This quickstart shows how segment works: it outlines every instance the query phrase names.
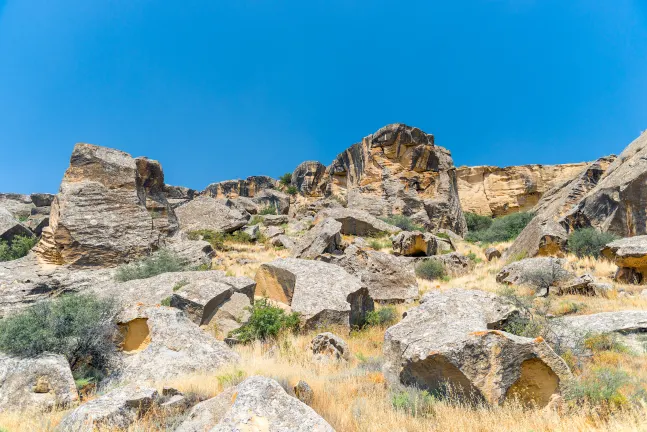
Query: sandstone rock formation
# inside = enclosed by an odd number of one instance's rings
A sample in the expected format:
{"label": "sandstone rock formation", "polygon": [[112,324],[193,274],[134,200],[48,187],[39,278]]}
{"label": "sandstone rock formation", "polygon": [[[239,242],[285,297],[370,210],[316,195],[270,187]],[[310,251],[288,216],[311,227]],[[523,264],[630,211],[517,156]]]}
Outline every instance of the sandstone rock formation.
{"label": "sandstone rock formation", "polygon": [[459,167],[456,171],[459,197],[463,211],[475,213],[482,215],[497,217],[513,213],[531,210],[538,202],[545,192],[574,178],[586,167],[589,163],[574,163],[555,165],[535,165],[512,166],[503,168],[491,166]]}
{"label": "sandstone rock formation", "polygon": [[277,260],[261,265],[256,275],[256,295],[263,296],[290,306],[292,311],[300,314],[304,326],[309,329],[329,325],[340,325],[349,327],[363,323],[366,312],[373,309],[373,302],[366,289],[356,277],[352,276],[338,266],[317,261],[289,258]]}
{"label": "sandstone rock formation", "polygon": [[638,236],[620,239],[607,244],[602,250],[602,255],[615,262],[618,267],[615,278],[618,281],[626,283],[642,283],[646,280],[647,272],[647,234]]}
{"label": "sandstone rock formation", "polygon": [[405,231],[394,236],[392,242],[393,252],[398,255],[409,256],[429,256],[442,254],[447,252],[451,252],[453,248],[449,242],[444,240],[429,233],[424,233],[416,231]]}
{"label": "sandstone rock formation", "polygon": [[255,194],[253,201],[257,206],[261,210],[269,208],[274,208],[278,214],[287,215],[290,209],[290,196],[277,190],[271,189],[265,189]]}
{"label": "sandstone rock formation", "polygon": [[291,185],[297,188],[303,195],[311,197],[319,197],[324,195],[325,191],[325,186],[322,181],[324,178],[326,171],[326,167],[318,161],[306,161],[299,164],[292,174]]}
{"label": "sandstone rock formation", "polygon": [[249,214],[242,213],[235,209],[227,206],[222,201],[206,196],[201,196],[175,209],[179,223],[181,229],[187,232],[205,229],[214,231],[227,233],[235,231],[246,225],[250,217]]}
{"label": "sandstone rock formation", "polygon": [[318,213],[314,222],[317,223],[325,219],[330,218],[334,219],[342,224],[341,231],[342,234],[359,236],[374,236],[384,234],[392,234],[402,231],[398,227],[391,225],[379,219],[367,212],[359,209],[342,208],[333,208],[325,209]]}
{"label": "sandstone rock formation", "polygon": [[123,311],[117,318],[123,337],[121,347],[122,353],[116,375],[113,380],[121,382],[135,381],[137,382],[152,381],[180,376],[191,373],[212,371],[239,360],[239,356],[228,348],[223,342],[218,341],[191,322],[183,312],[177,309],[157,306],[150,307],[136,306]]}
{"label": "sandstone rock formation", "polygon": [[516,336],[499,330],[504,323],[518,312],[514,307],[495,295],[480,291],[451,289],[444,291],[431,291],[424,296],[419,307],[409,310],[403,320],[386,331],[384,342],[385,376],[391,384],[397,387],[401,385],[413,386],[433,392],[453,391],[455,396],[461,396],[468,401],[501,404],[507,399],[518,398],[524,403],[545,406],[553,395],[560,392],[560,384],[571,375],[567,366],[541,338],[533,339]]}
{"label": "sandstone rock formation", "polygon": [[33,358],[20,358],[8,356],[0,353],[0,412],[41,411],[50,411],[56,409],[70,408],[80,402],[73,376],[68,363],[64,356],[60,355],[48,354]]}
{"label": "sandstone rock formation", "polygon": [[270,432],[276,431],[307,432],[334,432],[333,428],[311,408],[297,399],[288,395],[282,387],[274,380],[258,376],[253,376],[240,383],[236,388],[236,397],[231,399],[231,406],[211,432],[225,432],[251,430],[262,430]]}
{"label": "sandstone rock formation", "polygon": [[232,402],[237,396],[236,387],[231,387],[226,389],[215,397],[199,403],[192,407],[187,414],[183,422],[178,427],[174,432],[199,432],[210,431],[228,411],[232,404]]}
{"label": "sandstone rock formation", "polygon": [[327,332],[316,335],[311,342],[310,346],[313,353],[313,361],[319,363],[326,363],[332,361],[349,361],[351,357],[350,350],[346,342],[338,336],[330,332]]}
{"label": "sandstone rock formation", "polygon": [[292,250],[294,258],[315,259],[320,255],[327,252],[331,253],[336,251],[340,248],[341,242],[341,236],[340,232],[343,224],[333,219],[325,219],[320,223],[311,228],[298,242]]}
{"label": "sandstone rock formation", "polygon": [[164,194],[164,178],[161,166],[158,162],[144,158],[135,159],[126,153],[117,150],[86,144],[77,144],[73,151],[69,167],[65,174],[58,194],[52,204],[49,226],[43,229],[42,238],[35,250],[42,261],[54,264],[74,264],[80,266],[110,266],[126,262],[147,254],[164,244],[165,238],[177,231],[177,219]]}
{"label": "sandstone rock formation", "polygon": [[267,176],[251,176],[244,180],[229,180],[217,183],[210,184],[203,192],[203,194],[216,198],[230,198],[245,197],[252,198],[259,192],[264,189],[271,189],[278,188],[279,184],[277,180]]}
{"label": "sandstone rock formation", "polygon": [[159,393],[154,388],[142,387],[133,384],[113,390],[98,398],[85,403],[66,416],[56,428],[56,432],[93,432],[99,428],[118,429],[127,429],[140,415],[148,410],[156,401]]}
{"label": "sandstone rock formation", "polygon": [[22,224],[27,227],[36,235],[40,236],[43,228],[49,224],[49,218],[54,195],[41,193],[36,193],[29,195],[6,193],[0,193],[0,207],[9,211],[16,220],[22,221]]}

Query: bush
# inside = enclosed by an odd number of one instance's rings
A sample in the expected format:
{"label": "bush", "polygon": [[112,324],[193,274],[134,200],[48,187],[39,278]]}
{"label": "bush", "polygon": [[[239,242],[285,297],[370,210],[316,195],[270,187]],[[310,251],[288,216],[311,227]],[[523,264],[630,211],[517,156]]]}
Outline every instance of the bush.
{"label": "bush", "polygon": [[556,285],[560,282],[570,279],[573,276],[556,261],[551,261],[550,266],[537,268],[523,275],[523,283],[528,284],[535,287],[538,295],[547,296],[549,293],[550,288]]}
{"label": "bush", "polygon": [[468,233],[465,237],[466,241],[474,242],[479,241],[489,243],[507,241],[515,239],[525,227],[532,219],[534,215],[531,213],[521,212],[494,219],[488,228],[481,230],[476,230]]}
{"label": "bush", "polygon": [[287,172],[281,176],[280,175],[279,182],[284,186],[290,186],[292,179],[292,173]]}
{"label": "bush", "polygon": [[299,191],[296,186],[288,186],[288,187],[285,191],[291,195],[296,195]]}
{"label": "bush", "polygon": [[446,274],[446,270],[442,262],[430,259],[420,262],[415,268],[416,275],[422,279],[431,280],[443,278]]}
{"label": "bush", "polygon": [[175,254],[167,250],[163,249],[151,255],[140,260],[120,267],[116,270],[115,278],[119,281],[123,282],[136,279],[144,279],[164,273],[171,272],[185,271],[188,268],[186,262]]}
{"label": "bush", "polygon": [[594,352],[607,351],[612,351],[620,353],[629,353],[630,351],[628,347],[620,340],[617,334],[613,333],[601,333],[597,334],[592,334],[587,336],[584,340],[584,346],[588,349]]}
{"label": "bush", "polygon": [[394,306],[388,306],[387,307],[383,307],[376,310],[370,311],[366,314],[366,325],[371,326],[387,326],[393,324],[397,321],[397,312]]}
{"label": "bush", "polygon": [[385,218],[380,218],[385,222],[391,225],[396,226],[405,231],[417,231],[424,232],[426,231],[424,227],[420,225],[415,223],[408,217],[404,215],[392,215]]}
{"label": "bush", "polygon": [[388,238],[371,238],[373,239],[369,239],[368,244],[371,248],[378,251],[385,248],[389,248],[392,247],[392,241]]}
{"label": "bush", "polygon": [[394,409],[398,411],[402,411],[414,417],[423,416],[433,414],[433,406],[436,401],[436,399],[425,390],[421,390],[409,387],[401,391],[391,394],[391,402]]}
{"label": "bush", "polygon": [[33,357],[46,352],[56,353],[64,355],[75,373],[81,371],[86,375],[100,376],[106,370],[109,357],[113,349],[112,339],[116,333],[116,327],[111,323],[116,310],[111,300],[104,300],[88,295],[66,295],[53,300],[40,302],[17,314],[0,321],[0,351],[22,357]]}
{"label": "bush", "polygon": [[598,258],[601,250],[605,245],[617,239],[617,236],[608,232],[599,232],[593,228],[587,228],[583,229],[577,230],[570,234],[567,244],[568,244],[568,250],[581,258],[587,256]]}
{"label": "bush", "polygon": [[277,209],[275,206],[269,206],[260,210],[258,214],[261,215],[276,215],[278,214]]}
{"label": "bush", "polygon": [[469,232],[485,231],[492,225],[493,219],[488,216],[483,216],[475,213],[467,212],[464,214],[467,226]]}
{"label": "bush", "polygon": [[587,402],[597,405],[603,405],[613,408],[618,408],[624,405],[628,402],[626,396],[621,393],[620,389],[630,381],[629,375],[625,372],[620,370],[607,367],[600,367],[593,370],[591,374],[572,380],[566,384],[564,393],[565,399],[582,404]]}
{"label": "bush", "polygon": [[10,243],[0,239],[0,261],[8,261],[17,259],[26,256],[27,254],[38,241],[38,237],[19,236],[15,236]]}
{"label": "bush", "polygon": [[264,340],[277,337],[282,331],[297,331],[299,327],[300,321],[298,313],[286,314],[284,310],[278,307],[271,305],[267,299],[261,299],[254,302],[253,306],[249,308],[251,315],[247,323],[234,331],[230,332],[230,336],[237,338],[241,342],[245,343],[257,340]]}

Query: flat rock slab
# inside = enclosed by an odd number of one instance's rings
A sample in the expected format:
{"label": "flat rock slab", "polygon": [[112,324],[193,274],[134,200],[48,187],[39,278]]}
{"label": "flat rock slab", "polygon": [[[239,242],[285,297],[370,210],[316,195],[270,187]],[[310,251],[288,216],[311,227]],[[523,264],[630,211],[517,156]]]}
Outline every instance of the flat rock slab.
{"label": "flat rock slab", "polygon": [[218,200],[207,196],[199,196],[199,197],[179,207],[175,210],[179,221],[180,228],[186,232],[200,230],[209,230],[227,233],[235,231],[245,226],[250,217],[249,214],[245,214],[232,207],[228,207],[222,200]]}
{"label": "flat rock slab", "polygon": [[400,232],[401,229],[385,222],[372,215],[366,211],[358,209],[340,207],[338,208],[330,208],[322,210],[315,218],[315,223],[330,218],[334,219],[342,224],[341,233],[346,235],[367,236],[373,236],[383,234],[394,234]]}

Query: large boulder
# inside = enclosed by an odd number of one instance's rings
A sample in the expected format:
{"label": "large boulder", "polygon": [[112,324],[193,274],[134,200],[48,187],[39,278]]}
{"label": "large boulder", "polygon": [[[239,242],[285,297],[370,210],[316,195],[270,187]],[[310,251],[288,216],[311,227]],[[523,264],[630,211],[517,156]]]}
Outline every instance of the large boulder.
{"label": "large boulder", "polygon": [[583,342],[588,336],[601,334],[614,333],[626,344],[638,352],[645,352],[647,349],[639,337],[647,332],[647,311],[641,310],[627,310],[625,311],[604,312],[595,314],[563,317],[552,319],[550,337],[552,342],[564,349],[569,348],[575,350],[580,349]]}
{"label": "large boulder", "polygon": [[327,169],[327,174],[324,179],[327,194],[342,197],[347,203],[347,207],[365,210],[376,216],[387,216],[393,214],[403,214],[413,217],[434,232],[441,228],[447,228],[461,235],[466,234],[466,224],[459,201],[455,170],[450,152],[444,148],[435,145],[433,135],[424,132],[417,128],[401,124],[391,124],[364,138],[361,143],[355,144],[339,155]]}
{"label": "large boulder", "polygon": [[341,232],[342,224],[334,219],[326,219],[313,227],[302,237],[299,240],[292,250],[294,258],[314,259],[324,253],[331,253],[340,249],[341,241]]}
{"label": "large boulder", "polygon": [[615,278],[620,282],[629,283],[645,283],[647,274],[647,235],[643,235],[616,240],[606,245],[602,250],[602,255],[611,260],[618,266]]}
{"label": "large boulder", "polygon": [[65,357],[61,355],[47,354],[32,358],[21,358],[8,356],[0,353],[0,412],[41,411],[49,411],[70,408],[78,403],[79,397],[69,365]]}
{"label": "large boulder", "polygon": [[279,186],[279,182],[271,177],[265,176],[251,176],[244,180],[229,180],[211,184],[201,193],[216,198],[235,198],[242,197],[253,198],[259,191],[266,189],[274,189]]}
{"label": "large boulder", "polygon": [[15,219],[26,219],[31,214],[31,210],[34,206],[32,198],[28,195],[13,193],[0,193],[0,207],[2,207],[9,211]]}
{"label": "large boulder", "polygon": [[65,174],[58,194],[52,203],[49,226],[43,229],[41,241],[34,250],[42,261],[54,264],[74,264],[78,266],[113,266],[148,254],[153,250],[163,245],[166,238],[177,230],[177,220],[164,192],[164,175],[159,162],[143,158],[136,159],[121,151],[88,144],[77,144],[72,154],[70,165]]}
{"label": "large boulder", "polygon": [[231,406],[210,432],[224,432],[254,430],[272,432],[334,432],[333,428],[311,408],[297,399],[288,395],[281,385],[272,379],[259,376],[253,376],[245,380],[236,387],[235,397],[230,398]]}
{"label": "large boulder", "polygon": [[33,237],[32,231],[20,222],[4,207],[0,206],[0,240],[11,242],[15,236],[20,236]]}
{"label": "large boulder", "polygon": [[222,200],[218,200],[207,196],[201,196],[175,209],[181,229],[185,231],[208,230],[227,233],[235,231],[245,226],[250,217],[248,213],[243,213],[231,207],[228,207]]}
{"label": "large boulder", "polygon": [[[535,258],[528,258],[513,262],[505,266],[497,273],[496,278],[497,283],[512,285],[521,285],[523,284],[534,285],[535,276],[539,273],[558,273],[561,275],[567,262],[565,259],[546,257],[539,257]],[[569,279],[576,276],[572,273],[567,274]]]}
{"label": "large boulder", "polygon": [[326,167],[318,161],[305,161],[298,165],[292,174],[291,185],[297,188],[303,195],[312,197],[323,196],[326,187],[322,187],[322,181],[325,175]]}
{"label": "large boulder", "polygon": [[525,403],[545,406],[554,394],[559,393],[561,384],[572,375],[568,367],[541,338],[533,339],[516,336],[500,330],[506,321],[520,312],[513,306],[494,294],[473,290],[452,289],[444,291],[431,291],[424,296],[419,307],[409,310],[403,320],[386,331],[384,340],[385,376],[392,386],[414,386],[432,392],[453,392],[454,396],[465,398],[468,402],[485,402],[496,405],[512,398],[518,398]]}
{"label": "large boulder", "polygon": [[121,382],[136,381],[153,381],[172,378],[193,373],[211,372],[229,364],[239,361],[239,356],[228,348],[224,343],[215,339],[197,326],[181,311],[174,308],[154,306],[135,306],[125,310],[116,318],[123,337],[118,369],[112,380]]}
{"label": "large boulder", "polygon": [[393,252],[398,255],[409,256],[430,256],[443,254],[454,250],[450,242],[445,240],[430,233],[426,233],[415,231],[404,231],[393,237],[392,242]]}
{"label": "large boulder", "polygon": [[215,397],[208,399],[197,404],[189,410],[185,418],[174,432],[203,432],[211,430],[224,416],[232,405],[232,401],[237,397],[236,387],[231,387],[226,389]]}
{"label": "large boulder", "polygon": [[287,194],[274,189],[265,189],[260,191],[253,197],[253,201],[258,207],[260,212],[261,210],[269,208],[275,208],[278,214],[283,215],[288,215],[290,208],[290,196]]}
{"label": "large boulder", "polygon": [[158,392],[153,388],[131,385],[117,388],[80,406],[65,417],[56,428],[56,432],[92,432],[100,428],[124,430],[128,428],[137,418],[151,408],[158,398]]}
{"label": "large boulder", "polygon": [[256,296],[263,296],[290,306],[292,311],[299,313],[306,329],[335,324],[349,327],[363,323],[366,312],[373,309],[373,302],[367,290],[357,278],[349,274],[345,270],[338,266],[317,261],[289,258],[277,260],[261,265],[256,275]]}
{"label": "large boulder", "polygon": [[401,231],[401,229],[385,222],[363,210],[340,207],[325,209],[318,213],[315,219],[315,224],[328,218],[334,219],[342,224],[341,231],[342,234],[359,236],[374,236],[382,234],[393,234]]}

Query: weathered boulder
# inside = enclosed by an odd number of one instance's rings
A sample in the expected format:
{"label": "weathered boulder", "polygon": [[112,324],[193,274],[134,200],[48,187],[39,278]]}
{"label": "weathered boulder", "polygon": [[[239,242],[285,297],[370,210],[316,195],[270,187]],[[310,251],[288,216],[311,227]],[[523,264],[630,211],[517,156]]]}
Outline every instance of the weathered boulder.
{"label": "weathered boulder", "polygon": [[236,387],[231,387],[226,389],[217,396],[197,404],[189,411],[184,420],[174,432],[203,432],[208,431],[220,421],[224,416],[232,405],[232,401],[237,398]]}
{"label": "weathered boulder", "polygon": [[225,205],[223,201],[212,198],[208,196],[201,196],[179,207],[175,210],[182,230],[189,232],[203,229],[227,233],[235,231],[246,225],[250,217],[249,214],[242,213],[235,209]]}
{"label": "weathered boulder", "polygon": [[0,206],[0,240],[11,242],[15,236],[20,236],[33,237],[32,231],[20,222],[6,209]]}
{"label": "weathered boulder", "polygon": [[327,169],[325,179],[327,195],[341,196],[347,203],[348,208],[363,209],[376,216],[387,216],[393,214],[402,214],[414,217],[425,225],[430,231],[436,231],[441,228],[447,228],[461,235],[466,233],[466,225],[458,196],[455,168],[449,150],[435,145],[433,135],[427,134],[419,129],[402,124],[391,124],[364,138],[361,143],[355,144],[339,155]]}
{"label": "weathered boulder", "polygon": [[198,192],[192,189],[186,187],[178,186],[174,186],[166,184],[164,187],[164,191],[168,201],[172,208],[175,208],[188,202],[194,199],[198,194]]}
{"label": "weathered boulder", "polygon": [[164,194],[164,175],[159,162],[143,158],[135,159],[122,151],[86,144],[76,144],[68,168],[65,174],[58,194],[52,203],[49,226],[43,229],[41,241],[34,249],[42,261],[54,264],[74,264],[78,266],[111,266],[136,259],[163,245],[166,237],[173,234],[178,228],[176,216]]}
{"label": "weathered boulder", "polygon": [[486,258],[488,261],[492,261],[493,259],[497,259],[501,257],[501,252],[497,249],[493,247],[489,247],[491,248],[488,248],[484,251]]}
{"label": "weathered boulder", "polygon": [[259,191],[266,189],[273,189],[279,187],[279,182],[271,177],[265,176],[251,176],[244,180],[229,180],[211,184],[201,193],[216,198],[233,198],[244,197],[253,198]]}
{"label": "weathered boulder", "polygon": [[78,403],[79,397],[69,364],[63,355],[46,354],[33,358],[21,358],[0,354],[0,412],[41,411],[70,408]]}
{"label": "weathered boulder", "polygon": [[280,234],[270,239],[270,244],[273,246],[278,247],[282,247],[290,250],[295,247],[295,243],[293,239],[287,236],[287,235]]}
{"label": "weathered boulder", "polygon": [[239,292],[235,292],[217,308],[210,322],[214,324],[215,336],[219,339],[224,339],[228,337],[229,333],[239,328],[248,322],[251,314],[250,309],[252,303],[247,296]]}
{"label": "weathered boulder", "polygon": [[4,208],[10,212],[14,219],[24,218],[28,218],[34,205],[32,198],[28,195],[13,193],[0,193],[0,207]]}
{"label": "weathered boulder", "polygon": [[265,215],[263,218],[263,225],[268,226],[278,226],[282,225],[287,224],[289,220],[287,216],[285,215]]}
{"label": "weathered boulder", "polygon": [[497,217],[513,213],[531,210],[548,190],[574,178],[589,164],[586,163],[574,163],[555,165],[529,165],[502,167],[488,166],[460,167],[456,169],[457,182],[461,205],[464,211],[475,213],[482,215]]}
{"label": "weathered boulder", "polygon": [[299,400],[307,405],[311,405],[314,398],[314,393],[312,389],[308,384],[308,383],[300,379],[297,384],[293,388],[295,396]]}
{"label": "weathered boulder", "polygon": [[246,226],[242,231],[250,237],[250,239],[255,240],[253,241],[257,240],[260,234],[260,227],[257,223],[256,225]]}
{"label": "weathered boulder", "polygon": [[620,239],[607,244],[602,250],[602,255],[615,263],[619,267],[614,278],[618,281],[626,283],[642,283],[646,280],[647,272],[647,235],[642,235]]}
{"label": "weathered boulder", "polygon": [[564,349],[568,348],[576,350],[580,348],[583,342],[588,336],[600,334],[615,333],[625,343],[638,352],[647,351],[643,343],[639,340],[639,336],[647,331],[647,311],[641,310],[626,310],[585,315],[560,317],[552,319],[550,337],[552,342],[559,345]]}
{"label": "weathered boulder", "polygon": [[286,215],[289,213],[290,205],[290,196],[287,194],[274,189],[264,189],[257,193],[253,198],[254,203],[258,206],[259,210],[270,208],[275,208],[279,215]]}
{"label": "weathered boulder", "polygon": [[276,226],[271,226],[267,227],[263,227],[262,232],[266,239],[271,240],[283,234],[285,234],[285,230],[283,228]]}
{"label": "weathered boulder", "polygon": [[116,375],[112,380],[125,382],[132,381],[153,381],[181,376],[192,373],[213,371],[239,360],[239,356],[228,348],[224,343],[217,340],[203,331],[196,325],[181,311],[174,308],[137,306],[125,310],[118,316],[117,321],[123,336],[121,347],[122,351]]}
{"label": "weathered boulder", "polygon": [[311,342],[310,346],[313,353],[313,361],[319,363],[326,363],[332,361],[349,361],[351,357],[349,348],[346,342],[338,336],[330,332],[327,332],[316,335]]}
{"label": "weathered boulder", "polygon": [[403,231],[392,238],[392,245],[394,253],[398,255],[409,256],[428,256],[437,255],[454,250],[450,243],[439,237],[437,237],[430,233],[426,233],[415,231]]}
{"label": "weathered boulder", "polygon": [[97,428],[120,429],[126,429],[142,414],[152,407],[158,397],[158,392],[154,388],[142,387],[134,385],[129,385],[124,387],[117,388],[104,395],[90,401],[77,408],[65,417],[55,429],[59,432],[94,432]]}
{"label": "weathered boulder", "polygon": [[241,196],[241,197],[226,199],[224,202],[227,206],[235,209],[244,214],[246,212],[252,215],[257,214],[259,210],[259,206],[250,198]]}
{"label": "weathered boulder", "polygon": [[349,274],[345,270],[338,266],[317,261],[289,258],[277,260],[261,265],[256,275],[256,296],[264,296],[290,306],[292,311],[300,314],[305,327],[310,328],[334,324],[349,327],[362,324],[366,313],[373,309],[373,302],[366,289],[357,278]]}
{"label": "weathered boulder", "polygon": [[173,288],[174,292],[170,300],[170,305],[184,311],[192,321],[198,325],[208,325],[216,315],[221,307],[238,292],[246,301],[245,306],[250,306],[255,288],[255,282],[248,278],[236,278],[237,284],[231,284],[226,276],[225,278],[211,279],[199,279],[192,282],[180,283]]}
{"label": "weathered boulder", "polygon": [[369,294],[374,301],[381,303],[394,303],[411,302],[418,299],[419,293],[418,285],[414,270],[407,259],[381,252],[361,248],[355,245],[351,245],[345,250],[343,255],[334,254],[321,256],[317,259],[340,266],[349,273],[359,278],[364,285],[369,289]]}
{"label": "weathered boulder", "polygon": [[473,290],[451,289],[444,291],[431,291],[424,296],[419,307],[409,310],[402,321],[386,331],[384,340],[385,376],[390,384],[397,387],[401,385],[413,386],[433,392],[452,392],[456,396],[464,398],[468,401],[501,404],[507,399],[518,398],[524,403],[546,406],[552,395],[559,392],[560,384],[571,376],[568,366],[541,338],[533,339],[516,336],[499,330],[506,321],[520,312],[516,308],[494,294]]}
{"label": "weathered boulder", "polygon": [[[545,274],[550,286],[554,286],[565,281],[575,278],[575,274],[565,270],[564,267],[567,263],[565,259],[546,257],[538,257],[534,258],[528,258],[513,262],[503,267],[496,276],[496,282],[511,285],[520,285],[525,284],[533,286],[537,286],[537,282],[544,282],[541,276]],[[554,275],[554,280],[549,281],[550,275]]]}
{"label": "weathered boulder", "polygon": [[326,219],[321,222],[310,229],[297,243],[292,250],[294,258],[313,259],[326,252],[331,253],[336,251],[340,248],[341,242],[341,230],[342,224],[334,219]]}
{"label": "weathered boulder", "polygon": [[325,209],[318,213],[315,218],[315,224],[328,218],[336,220],[342,224],[341,233],[346,235],[367,236],[373,236],[383,234],[392,234],[402,231],[398,227],[391,225],[383,221],[363,210],[339,207],[340,208],[333,208]]}
{"label": "weathered boulder", "polygon": [[325,192],[325,186],[321,184],[326,172],[326,167],[318,161],[305,161],[298,165],[292,174],[291,185],[297,188],[303,195],[313,197],[323,196]]}
{"label": "weathered boulder", "polygon": [[245,380],[236,387],[235,398],[231,398],[231,406],[211,432],[225,432],[251,430],[261,430],[271,432],[289,431],[294,432],[334,432],[333,428],[311,408],[297,399],[288,395],[282,387],[274,380],[259,376],[253,376]]}
{"label": "weathered boulder", "polygon": [[30,195],[30,198],[35,207],[41,207],[39,208],[47,207],[51,206],[55,198],[55,194],[41,193],[34,193]]}

